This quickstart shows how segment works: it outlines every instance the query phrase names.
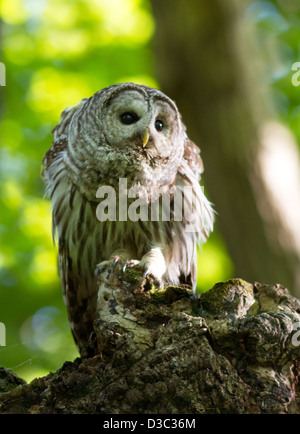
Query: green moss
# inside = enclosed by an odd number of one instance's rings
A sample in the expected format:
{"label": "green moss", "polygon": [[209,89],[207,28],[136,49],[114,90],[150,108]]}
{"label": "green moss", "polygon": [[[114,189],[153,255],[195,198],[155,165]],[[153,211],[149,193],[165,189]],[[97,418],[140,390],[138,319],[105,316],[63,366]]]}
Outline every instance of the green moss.
{"label": "green moss", "polygon": [[127,280],[131,282],[141,282],[142,276],[142,275],[141,271],[136,270],[128,267],[125,272],[126,277],[126,281]]}
{"label": "green moss", "polygon": [[193,291],[179,286],[169,286],[163,289],[152,288],[150,291],[151,296],[151,300],[156,301],[162,303],[170,304],[177,300],[181,299],[185,297],[188,297],[193,294]]}
{"label": "green moss", "polygon": [[240,292],[240,297],[242,297],[244,292],[245,298],[253,294],[253,289],[252,285],[240,278],[236,278],[225,282],[220,282],[215,285],[212,289],[205,293],[200,296],[200,305],[205,308],[209,312],[214,313],[223,311],[228,309],[228,304],[234,304],[231,293],[233,288],[239,288]]}

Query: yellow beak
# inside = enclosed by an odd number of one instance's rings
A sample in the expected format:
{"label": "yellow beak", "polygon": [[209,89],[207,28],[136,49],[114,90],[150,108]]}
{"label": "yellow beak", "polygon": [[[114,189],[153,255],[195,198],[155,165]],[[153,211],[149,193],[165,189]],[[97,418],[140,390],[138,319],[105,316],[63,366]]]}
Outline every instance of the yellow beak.
{"label": "yellow beak", "polygon": [[145,148],[148,142],[149,138],[149,130],[147,129],[146,128],[142,136],[142,142],[143,148]]}

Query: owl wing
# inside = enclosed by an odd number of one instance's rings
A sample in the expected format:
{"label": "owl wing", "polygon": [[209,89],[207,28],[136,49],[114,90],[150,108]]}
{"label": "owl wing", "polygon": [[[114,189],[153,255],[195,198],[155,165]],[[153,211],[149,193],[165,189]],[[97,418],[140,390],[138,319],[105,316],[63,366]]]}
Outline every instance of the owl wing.
{"label": "owl wing", "polygon": [[204,167],[202,159],[200,156],[200,150],[198,146],[187,137],[186,138],[184,145],[184,153],[183,158],[186,162],[194,174],[197,180],[200,181],[201,177],[201,175],[204,171]]}
{"label": "owl wing", "polygon": [[[61,121],[52,131],[54,138],[54,142],[43,158],[42,175],[46,185],[46,196],[52,201],[52,227],[53,239],[58,233],[58,246],[59,268],[63,296],[66,306],[71,329],[76,343],[82,355],[87,356],[90,351],[88,339],[93,330],[92,326],[94,313],[94,307],[96,303],[96,291],[94,270],[87,277],[80,268],[82,260],[85,241],[90,235],[87,223],[87,213],[95,214],[95,210],[91,210],[89,205],[82,201],[83,197],[69,178],[67,169],[64,162],[64,156],[67,151],[69,127],[74,114],[82,107],[87,99],[83,99],[80,103],[64,110],[61,115]],[[82,246],[80,243],[80,257],[76,256],[79,250],[75,247],[73,238],[77,232],[82,235]],[[88,269],[88,265],[83,268]]]}
{"label": "owl wing", "polygon": [[53,128],[52,132],[54,139],[52,147],[48,150],[44,156],[41,171],[41,175],[47,183],[47,170],[58,157],[61,153],[67,149],[67,141],[69,126],[72,118],[76,111],[81,108],[88,98],[84,98],[77,104],[66,108],[61,114],[61,118],[59,124]]}
{"label": "owl wing", "polygon": [[202,158],[200,156],[200,148],[186,136],[184,146],[183,163],[180,168],[178,173],[181,178],[183,178],[186,184],[192,187],[192,193],[186,193],[193,195],[193,199],[189,198],[192,204],[194,200],[202,204],[200,208],[202,212],[201,221],[202,230],[200,230],[194,233],[185,234],[185,227],[182,228],[183,232],[182,236],[187,244],[189,245],[188,251],[192,259],[190,263],[190,273],[183,273],[180,277],[180,282],[191,284],[194,290],[196,289],[197,273],[197,252],[196,245],[197,243],[202,244],[207,238],[209,232],[206,227],[211,227],[213,218],[209,202],[207,201],[199,187],[199,182],[204,169]]}

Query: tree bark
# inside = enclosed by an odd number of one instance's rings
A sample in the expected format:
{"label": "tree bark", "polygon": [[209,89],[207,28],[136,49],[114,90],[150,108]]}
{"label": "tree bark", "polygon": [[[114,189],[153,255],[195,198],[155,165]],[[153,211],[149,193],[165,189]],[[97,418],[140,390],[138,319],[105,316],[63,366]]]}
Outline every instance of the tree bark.
{"label": "tree bark", "polygon": [[[244,17],[246,6],[251,3],[241,0],[186,1],[178,0],[151,0],[156,23],[155,46],[157,77],[163,91],[175,100],[186,124],[189,137],[201,147],[205,168],[205,186],[218,213],[217,224],[224,238],[235,267],[235,276],[242,276],[248,281],[278,282],[290,288],[293,294],[300,296],[300,190],[300,174],[299,153],[292,137],[278,122],[267,89],[263,86],[264,80],[260,59],[253,40],[253,30],[246,22]],[[271,166],[275,157],[280,166]],[[291,182],[289,174],[292,170],[295,176]]]}
{"label": "tree bark", "polygon": [[164,414],[271,413],[298,414],[300,410],[298,377],[299,373],[300,338],[294,324],[300,325],[300,302],[289,295],[288,290],[282,287],[248,283],[240,279],[217,284],[214,288],[197,298],[187,287],[169,287],[164,290],[157,290],[149,278],[144,282],[141,273],[134,269],[127,269],[124,275],[121,265],[111,266],[99,274],[98,318],[95,322],[95,340],[98,345],[99,355],[89,359],[76,359],[73,363],[68,362],[57,372],[35,380],[25,385],[8,370],[0,370],[0,413],[60,414],[64,413],[131,414]]}

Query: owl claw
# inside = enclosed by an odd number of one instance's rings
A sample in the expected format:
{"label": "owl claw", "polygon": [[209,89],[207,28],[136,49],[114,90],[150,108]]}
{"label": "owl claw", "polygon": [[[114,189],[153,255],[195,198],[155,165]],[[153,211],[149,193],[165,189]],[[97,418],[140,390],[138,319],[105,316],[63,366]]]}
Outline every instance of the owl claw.
{"label": "owl claw", "polygon": [[110,277],[115,271],[115,269],[117,265],[120,261],[121,257],[116,255],[114,256],[113,256],[108,260],[103,261],[97,265],[96,269],[95,270],[95,274],[97,277],[101,275],[104,272],[106,272],[106,278],[108,281]]}
{"label": "owl claw", "polygon": [[114,258],[112,266],[113,266],[113,270],[115,268],[118,263],[120,259],[120,257],[118,256],[114,256],[116,257],[112,257]]}
{"label": "owl claw", "polygon": [[130,260],[126,262],[122,267],[123,274],[124,273],[125,273],[127,268],[132,267],[138,266],[139,265],[139,261],[137,260]]}

